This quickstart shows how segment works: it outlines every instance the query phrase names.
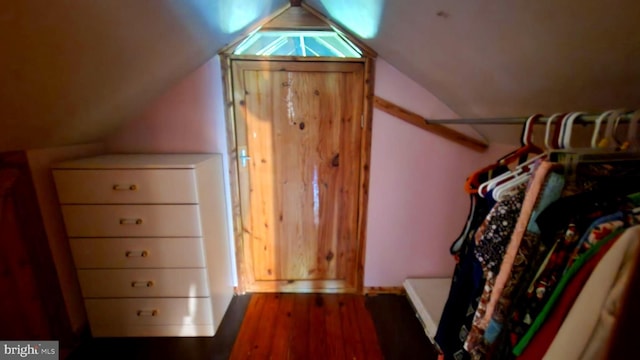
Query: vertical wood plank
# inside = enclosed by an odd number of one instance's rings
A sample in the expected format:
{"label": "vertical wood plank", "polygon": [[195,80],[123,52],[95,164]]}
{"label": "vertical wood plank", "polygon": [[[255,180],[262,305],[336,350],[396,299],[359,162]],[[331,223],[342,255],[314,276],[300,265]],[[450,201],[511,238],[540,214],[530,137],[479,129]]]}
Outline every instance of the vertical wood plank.
{"label": "vertical wood plank", "polygon": [[248,171],[239,164],[238,159],[239,147],[246,147],[246,106],[244,78],[245,68],[241,62],[232,62],[230,72],[232,86],[229,90],[232,95],[233,107],[230,111],[233,115],[232,119],[233,131],[229,139],[230,153],[230,159],[233,163],[232,169],[235,170],[237,176],[233,178],[237,180],[235,196],[236,201],[233,201],[233,206],[235,230],[239,232],[235,235],[239,248],[237,253],[242,257],[238,257],[239,275],[239,290],[244,291],[249,290],[255,281],[252,257],[252,250],[250,232],[250,213],[243,210],[249,207],[249,199],[246,195],[249,190]]}
{"label": "vertical wood plank", "polygon": [[367,58],[365,62],[364,79],[363,89],[364,95],[363,113],[364,125],[361,143],[361,155],[360,178],[358,213],[358,228],[357,232],[359,241],[358,240],[357,269],[353,281],[357,290],[357,293],[361,293],[364,285],[364,266],[366,250],[366,233],[369,187],[371,152],[372,130],[374,89],[375,83],[375,58]]}
{"label": "vertical wood plank", "polygon": [[234,88],[231,61],[229,55],[220,55],[221,69],[223,88],[227,145],[227,153],[229,164],[229,179],[231,199],[232,223],[232,231],[234,243],[236,271],[238,280],[238,284],[235,291],[239,294],[244,294],[247,286],[248,277],[244,274],[252,273],[246,268],[246,259],[244,254],[242,224],[242,216],[240,202],[239,177],[237,157],[236,136],[236,123],[235,119],[233,90]]}
{"label": "vertical wood plank", "polygon": [[273,122],[278,101],[274,101],[280,94],[276,85],[277,81],[271,81],[272,74],[257,70],[244,70],[245,80],[244,87],[246,114],[246,133],[244,138],[247,154],[252,157],[249,161],[248,171],[249,189],[243,195],[249,198],[248,203],[242,206],[249,207],[242,210],[246,214],[245,231],[249,235],[253,264],[254,276],[256,280],[274,280],[278,278],[276,265],[279,259],[275,259],[276,242],[274,206],[280,197],[278,191],[276,172],[276,145],[278,141]]}

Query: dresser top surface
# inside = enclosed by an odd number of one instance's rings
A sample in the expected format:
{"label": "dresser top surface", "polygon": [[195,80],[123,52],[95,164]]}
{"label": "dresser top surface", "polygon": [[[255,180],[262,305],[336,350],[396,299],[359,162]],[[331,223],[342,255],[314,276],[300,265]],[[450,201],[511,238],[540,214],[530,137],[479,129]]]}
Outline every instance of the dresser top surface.
{"label": "dresser top surface", "polygon": [[53,169],[190,169],[198,167],[201,164],[211,160],[220,158],[221,154],[111,154],[62,162],[53,165]]}

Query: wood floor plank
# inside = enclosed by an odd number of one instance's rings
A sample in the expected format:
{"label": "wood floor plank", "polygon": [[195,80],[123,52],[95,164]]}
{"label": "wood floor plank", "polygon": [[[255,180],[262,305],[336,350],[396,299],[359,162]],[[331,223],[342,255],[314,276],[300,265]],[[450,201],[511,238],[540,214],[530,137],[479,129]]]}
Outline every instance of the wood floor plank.
{"label": "wood floor plank", "polygon": [[281,294],[270,294],[260,294],[265,300],[259,319],[258,330],[254,335],[252,340],[253,342],[250,359],[270,359],[271,349],[276,329],[274,325],[280,305],[280,300]]}
{"label": "wood floor plank", "polygon": [[325,297],[325,316],[327,336],[327,342],[329,358],[338,360],[346,358],[345,347],[345,339],[342,326],[341,317],[341,307],[344,306],[344,302],[338,296],[330,295]]}
{"label": "wood floor plank", "polygon": [[390,295],[378,295],[365,297],[365,303],[374,323],[384,358],[388,360],[436,360],[438,356],[436,351],[426,335],[423,328],[406,296]]}
{"label": "wood floor plank", "polygon": [[293,320],[294,312],[295,294],[280,294],[280,304],[273,324],[275,329],[270,355],[272,359],[280,359],[287,360],[291,358],[290,351],[294,334],[293,326],[295,321]]}
{"label": "wood floor plank", "polygon": [[232,353],[232,359],[300,359],[339,360],[382,359],[382,354],[378,342],[374,325],[366,308],[363,296],[342,294],[254,294]]}
{"label": "wood floor plank", "polygon": [[313,300],[310,306],[310,311],[309,318],[310,322],[308,335],[309,339],[309,348],[308,359],[313,360],[321,360],[328,359],[327,336],[325,319],[325,314],[324,314],[326,306],[325,301],[325,294],[314,294]]}
{"label": "wood floor plank", "polygon": [[233,348],[230,359],[246,359],[250,357],[253,350],[253,344],[254,340],[260,333],[260,328],[262,324],[260,318],[267,298],[261,295],[263,294],[254,294],[251,299],[248,307],[238,335]]}
{"label": "wood floor plank", "polygon": [[365,359],[365,353],[361,333],[356,315],[356,304],[354,295],[339,295],[344,303],[344,306],[340,307],[341,318],[344,336],[346,357],[349,359],[358,360]]}
{"label": "wood floor plank", "polygon": [[292,334],[290,342],[290,359],[295,360],[305,360],[309,358],[310,315],[312,303],[315,296],[314,294],[291,294],[295,298],[292,315],[293,319]]}
{"label": "wood floor plank", "polygon": [[366,308],[364,297],[358,297],[355,299],[356,303],[356,316],[358,324],[360,324],[362,338],[365,351],[365,358],[368,360],[382,360],[383,358],[382,352],[373,320],[370,313]]}

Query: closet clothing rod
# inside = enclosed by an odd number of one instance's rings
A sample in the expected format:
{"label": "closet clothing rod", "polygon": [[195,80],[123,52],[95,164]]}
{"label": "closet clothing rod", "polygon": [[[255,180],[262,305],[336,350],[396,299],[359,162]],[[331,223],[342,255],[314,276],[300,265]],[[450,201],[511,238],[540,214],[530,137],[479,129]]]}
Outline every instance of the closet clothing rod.
{"label": "closet clothing rod", "polygon": [[[483,118],[471,119],[467,118],[461,119],[428,119],[427,122],[435,124],[458,124],[481,125],[523,125],[526,121],[528,117],[514,117],[512,118]],[[590,123],[594,122],[601,114],[590,114],[588,115],[580,115],[573,124]],[[546,124],[550,117],[546,116],[547,117],[542,117],[536,121],[536,124]],[[620,121],[630,121],[631,114],[625,114],[620,117]]]}

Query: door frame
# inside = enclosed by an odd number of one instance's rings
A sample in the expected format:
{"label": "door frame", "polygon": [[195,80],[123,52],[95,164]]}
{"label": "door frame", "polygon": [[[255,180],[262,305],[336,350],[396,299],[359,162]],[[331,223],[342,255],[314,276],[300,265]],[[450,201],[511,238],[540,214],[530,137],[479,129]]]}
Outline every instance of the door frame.
{"label": "door frame", "polygon": [[236,294],[243,294],[247,291],[248,279],[248,260],[245,256],[239,180],[234,103],[233,96],[232,62],[236,60],[264,61],[325,62],[330,66],[334,62],[358,62],[364,64],[363,99],[363,125],[361,129],[361,139],[360,150],[361,156],[358,200],[357,233],[357,254],[356,287],[352,289],[338,289],[314,290],[314,292],[340,292],[363,293],[364,268],[366,245],[366,230],[368,203],[370,168],[372,123],[374,90],[374,74],[375,58],[371,57],[355,58],[331,58],[271,57],[267,59],[263,57],[240,55],[220,54],[221,65],[222,69],[227,145],[227,153],[229,164],[229,176],[231,196],[233,237],[238,281],[236,288]]}

